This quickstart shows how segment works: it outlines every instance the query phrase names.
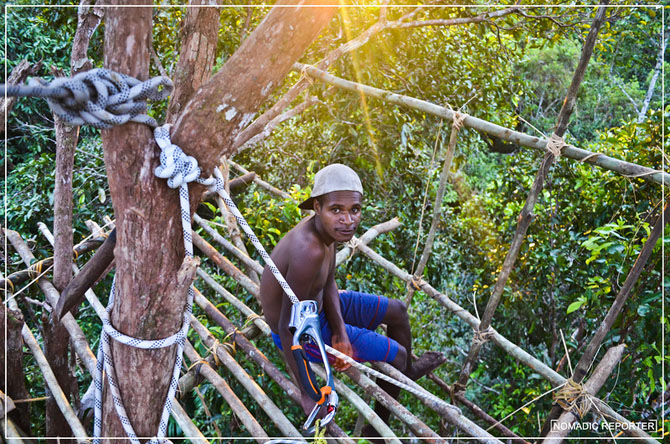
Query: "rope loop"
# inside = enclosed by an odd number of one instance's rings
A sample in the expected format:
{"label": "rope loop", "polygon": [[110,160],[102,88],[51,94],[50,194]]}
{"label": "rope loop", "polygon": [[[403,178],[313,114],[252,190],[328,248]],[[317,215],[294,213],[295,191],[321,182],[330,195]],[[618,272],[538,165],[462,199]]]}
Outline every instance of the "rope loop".
{"label": "rope loop", "polygon": [[130,121],[149,125],[154,129],[158,123],[146,114],[147,100],[158,101],[168,97],[173,88],[172,81],[166,77],[155,77],[143,82],[132,77],[101,68],[97,68],[77,74],[72,77],[56,78],[50,82],[37,78],[32,78],[27,85],[1,85],[0,94],[6,93],[11,96],[33,96],[46,98],[53,113],[72,126],[79,126],[89,124],[97,128],[104,129]]}
{"label": "rope loop", "polygon": [[455,110],[453,112],[453,121],[452,125],[454,130],[456,131],[460,131],[462,129],[464,122],[465,119],[468,115],[464,113],[461,113]]}
{"label": "rope loop", "polygon": [[556,403],[566,411],[576,414],[581,418],[587,413],[589,405],[588,399],[589,395],[582,384],[576,382],[570,377],[563,386],[553,394],[553,398]]}
{"label": "rope loop", "polygon": [[489,341],[493,336],[495,332],[491,326],[490,326],[484,330],[473,329],[473,334],[474,332],[472,343],[473,341],[473,345],[480,345],[485,343]]}
{"label": "rope loop", "polygon": [[546,147],[547,151],[551,153],[557,160],[562,154],[562,149],[568,145],[564,141],[563,137],[561,137],[553,133],[547,142]]}
{"label": "rope loop", "polygon": [[357,248],[362,245],[363,245],[363,243],[359,238],[353,237],[348,241],[344,244],[344,245],[350,249],[349,255],[347,260],[349,260],[355,256]]}
{"label": "rope loop", "polygon": [[410,288],[414,289],[416,291],[420,291],[421,289],[421,285],[425,283],[422,278],[415,275],[413,275],[409,281],[407,283],[407,287]]}

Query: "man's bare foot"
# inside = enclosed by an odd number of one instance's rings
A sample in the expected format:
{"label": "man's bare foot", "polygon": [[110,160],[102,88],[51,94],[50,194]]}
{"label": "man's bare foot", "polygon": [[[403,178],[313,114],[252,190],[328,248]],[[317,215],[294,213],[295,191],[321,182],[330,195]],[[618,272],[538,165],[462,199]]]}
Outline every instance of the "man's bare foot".
{"label": "man's bare foot", "polygon": [[446,361],[446,357],[440,352],[428,351],[412,363],[407,375],[409,377],[413,380],[416,380],[426,375]]}

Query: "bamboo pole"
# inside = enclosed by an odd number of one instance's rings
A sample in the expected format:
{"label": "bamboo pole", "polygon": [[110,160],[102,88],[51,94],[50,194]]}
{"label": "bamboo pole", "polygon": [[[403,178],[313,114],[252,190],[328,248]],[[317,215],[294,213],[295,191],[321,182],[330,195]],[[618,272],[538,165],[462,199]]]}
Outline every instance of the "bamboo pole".
{"label": "bamboo pole", "polygon": [[[267,182],[262,180],[257,174],[253,181],[260,187],[281,198],[290,200],[292,199],[290,195],[284,191],[277,188],[273,186]],[[230,165],[231,165],[243,174],[247,174],[250,172],[230,159],[228,161]]]}
{"label": "bamboo pole", "polygon": [[216,266],[229,275],[239,283],[260,302],[259,285],[254,282],[245,274],[231,262],[217,251],[215,248],[199,235],[193,231],[192,236],[194,245],[213,262]]}
{"label": "bamboo pole", "polygon": [[[57,405],[71,429],[74,436],[79,443],[88,443],[88,437],[85,430],[71,406],[67,398],[60,387],[53,372],[50,367],[48,362],[35,338],[29,328],[24,324],[22,331],[22,336],[26,345],[28,346],[36,361],[43,375],[45,381]],[[16,303],[13,299],[10,302]]]}
{"label": "bamboo pole", "polygon": [[192,328],[197,332],[204,344],[208,347],[214,347],[214,351],[223,364],[225,365],[276,425],[285,436],[300,438],[303,436],[300,433],[286,417],[283,413],[248,374],[226,350],[223,346],[217,344],[214,337],[211,334],[193,315],[191,321]]}
{"label": "bamboo pole", "polygon": [[[94,374],[95,370],[95,358],[86,340],[83,332],[72,315],[68,312],[61,321],[72,338],[72,346],[75,352],[84,363],[89,373]],[[31,264],[35,259],[29,248],[21,238],[19,234],[12,230],[4,229],[7,238],[19,254],[26,265]],[[45,295],[47,301],[52,307],[56,305],[60,296],[58,292],[48,280],[41,278],[37,282],[41,289]]]}
{"label": "bamboo pole", "polygon": [[[665,224],[670,221],[670,203],[666,203],[663,212],[659,215],[649,236],[643,246],[608,312],[592,338],[574,369],[571,379],[579,384],[584,378],[603,341],[619,315],[633,288],[641,274],[657,242],[663,233]],[[548,433],[549,424],[559,416],[563,409],[556,403],[547,418],[542,430],[542,435]]]}
{"label": "bamboo pole", "polygon": [[[248,256],[247,250],[243,240],[236,220],[232,213],[225,203],[222,197],[217,194],[215,199],[220,210],[234,245]],[[227,193],[232,197],[231,188],[232,184],[229,180],[229,164],[224,156],[222,164],[223,176],[225,180],[225,188]],[[253,282],[260,285],[260,280],[258,275],[253,269],[249,269],[248,275]],[[244,175],[250,177],[250,181],[254,179],[251,177],[251,173]],[[255,173],[253,173],[253,177],[255,178]]]}
{"label": "bamboo pole", "polygon": [[263,267],[256,261],[250,258],[247,252],[239,248],[219,234],[218,231],[213,228],[196,213],[193,215],[193,219],[205,232],[211,236],[213,240],[230,252],[242,262],[245,266],[259,274],[263,274]]}
{"label": "bamboo pole", "polygon": [[183,432],[184,436],[191,442],[206,444],[210,443],[207,439],[195,425],[181,405],[176,399],[173,399],[171,414]]}
{"label": "bamboo pole", "polygon": [[198,276],[202,279],[213,289],[220,295],[246,316],[253,319],[253,323],[268,336],[270,334],[270,330],[266,323],[261,319],[257,318],[255,313],[237,298],[220,285],[204,271],[199,267],[196,272]]}
{"label": "bamboo pole", "polygon": [[[459,429],[483,442],[501,442],[492,436],[486,431],[482,429],[468,418],[463,415],[460,409],[455,406],[442,404],[429,399],[419,398],[422,403],[445,419],[451,424],[456,425]],[[420,385],[403,374],[392,366],[384,362],[375,362],[374,365],[388,375],[404,383],[420,390],[425,390]]]}
{"label": "bamboo pole", "polygon": [[[594,371],[593,375],[589,379],[584,385],[583,389],[585,390],[587,401],[591,396],[595,396],[606,381],[610,375],[613,369],[621,359],[625,348],[624,343],[609,349]],[[552,423],[551,430],[547,435],[543,442],[545,444],[560,444],[569,433],[572,426],[578,419],[573,412],[563,412],[555,423]],[[588,406],[585,413],[592,408],[589,402]]]}
{"label": "bamboo pole", "polygon": [[[473,436],[479,436],[482,430],[461,413],[460,409],[455,406],[450,409],[443,405],[430,400],[419,398],[425,405],[439,414],[451,423],[458,421],[464,423],[469,430],[466,432]],[[386,374],[395,378],[406,384],[419,389],[425,389],[389,364],[384,362],[374,362],[373,366]],[[479,417],[491,424],[498,422],[471,401],[464,397],[462,393],[454,393],[454,397],[462,396],[465,402],[457,398]],[[528,442],[524,440],[503,425],[498,423],[495,428],[501,432],[504,436],[523,443],[528,444]],[[447,386],[447,392],[452,392]],[[446,385],[441,379],[442,384]]]}
{"label": "bamboo pole", "polygon": [[187,340],[184,350],[187,357],[193,363],[201,362],[199,371],[216,389],[222,396],[233,412],[240,420],[250,434],[259,443],[265,442],[268,435],[227,383],[210,365],[206,363],[193,347]]}
{"label": "bamboo pole", "polygon": [[[39,274],[34,266],[29,264],[30,265],[27,269],[12,273],[5,278],[0,280],[0,288],[4,289],[7,283],[9,287],[16,287],[29,279],[35,278]],[[83,242],[74,247],[73,251],[76,257],[80,255],[98,248],[105,241],[105,237],[95,237]],[[41,267],[45,270],[53,264],[53,257],[49,257],[41,261]]]}
{"label": "bamboo pole", "polygon": [[[417,418],[389,396],[371,380],[367,377],[354,369],[350,369],[347,374],[351,379],[368,393],[378,400],[402,421],[406,423],[415,434],[429,438],[434,438],[438,435],[430,435],[432,432]],[[499,442],[489,434],[461,414],[459,408],[453,407],[458,414],[447,415],[453,424],[467,432],[472,432],[475,436],[484,437],[484,442]],[[196,303],[202,303],[205,307],[211,304],[206,304],[200,297],[196,296]],[[252,312],[248,307],[242,313]],[[213,313],[212,308],[208,308],[207,313]],[[245,305],[238,301],[237,306]],[[367,249],[370,247],[362,245]]]}
{"label": "bamboo pole", "polygon": [[360,238],[354,238],[350,241],[344,244],[342,248],[336,253],[336,265],[339,265],[356,253],[356,247],[360,244],[366,245],[368,244],[379,235],[393,230],[397,229],[401,224],[398,218],[394,218],[390,220],[376,225],[367,230]]}
{"label": "bamboo pole", "polygon": [[422,421],[414,415],[404,406],[399,402],[393,398],[381,388],[370,378],[355,368],[348,368],[344,373],[356,384],[374,399],[388,409],[397,418],[407,425],[407,426],[417,437],[422,438],[422,442],[435,443],[441,443],[445,442]]}
{"label": "bamboo pole", "polygon": [[[294,69],[307,74],[311,77],[345,90],[375,98],[391,103],[417,110],[453,121],[453,110],[425,101],[342,79],[309,65],[295,63]],[[592,152],[572,146],[568,146],[563,149],[562,156],[600,167],[628,177],[635,177],[658,184],[670,183],[670,174],[664,172],[617,159],[603,154]],[[491,135],[518,145],[536,149],[545,152],[548,139],[532,136],[468,115],[464,122],[464,126]]]}
{"label": "bamboo pole", "polygon": [[24,444],[23,437],[22,435],[12,420],[5,416],[6,417],[2,417],[3,427],[6,432],[5,438],[9,443],[14,444]]}
{"label": "bamboo pole", "polygon": [[[565,384],[566,379],[542,362],[534,357],[493,329],[492,340],[498,344],[507,354],[524,364],[551,383],[555,387]],[[424,292],[435,299],[455,315],[475,329],[479,326],[479,320],[466,310],[446,296],[438,291],[425,281],[421,281],[419,285]],[[634,427],[634,424],[619,414],[605,403],[597,399],[593,399],[601,411],[627,426],[624,430],[632,436],[643,439],[643,442],[656,443],[648,434]],[[390,273],[407,283],[412,279],[412,275],[401,269],[365,245],[358,249],[369,258]]]}
{"label": "bamboo pole", "polygon": [[[524,205],[518,218],[517,228],[492,293],[488,301],[479,326],[473,337],[471,347],[462,367],[458,380],[453,389],[458,391],[465,390],[470,376],[478,362],[479,352],[486,342],[481,336],[489,329],[494,315],[515,264],[528,229],[534,217],[533,212],[535,205],[542,190],[544,181],[558,155],[549,150],[544,156]],[[604,21],[606,13],[606,7],[601,7],[596,14],[587,37],[576,69],[558,117],[554,135],[560,138],[564,136],[576,99],[577,93],[592,54],[600,27]]]}

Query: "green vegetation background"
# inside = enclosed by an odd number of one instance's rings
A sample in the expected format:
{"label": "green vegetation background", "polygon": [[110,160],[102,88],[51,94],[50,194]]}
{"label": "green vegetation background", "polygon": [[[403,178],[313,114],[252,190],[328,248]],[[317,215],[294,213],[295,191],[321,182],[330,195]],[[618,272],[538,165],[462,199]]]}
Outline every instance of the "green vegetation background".
{"label": "green vegetation background", "polygon": [[[492,324],[498,331],[555,369],[563,355],[562,332],[574,364],[606,313],[649,232],[649,221],[661,206],[661,187],[562,158],[553,168],[535,210],[535,218]],[[340,58],[329,71],[341,77],[458,109],[485,120],[533,134],[551,133],[593,15],[592,8],[556,8],[527,11],[560,17],[563,27],[548,19],[531,21],[515,14],[493,23],[385,31],[356,51]],[[363,178],[366,195],[362,230],[397,216],[403,227],[374,241],[372,248],[407,271],[416,266],[428,228],[450,125],[433,116],[369,99],[364,106],[358,96],[316,82],[309,90],[321,102],[280,126],[269,138],[233,159],[276,186],[289,191],[297,202],[307,195],[314,172],[332,161],[350,164]],[[424,279],[472,312],[482,313],[514,233],[517,219],[542,155],[526,148],[510,154],[491,153],[484,137],[467,128],[460,134],[451,180],[445,193],[438,233]],[[661,9],[647,7],[612,9],[581,87],[566,141],[586,149],[661,170],[664,163],[662,125],[668,110],[662,108],[661,78],[644,121],[636,124],[637,112],[646,94],[660,46]],[[662,287],[670,284],[662,274],[661,241],[596,359],[610,346],[626,342],[627,353],[599,395],[630,420],[661,416],[650,406],[667,388],[662,378],[662,323]],[[28,240],[38,257],[51,256],[51,247],[38,233],[36,222],[52,223],[55,148],[52,116],[44,100],[21,98],[9,117],[5,157],[8,175],[4,177],[7,225]],[[51,65],[68,71],[70,50],[76,24],[76,8],[8,8],[6,69],[25,59],[43,62],[42,77],[50,78]],[[550,384],[493,345],[487,345],[466,395],[498,420],[551,388]],[[449,359],[435,374],[451,384],[457,377],[472,336],[471,330],[424,293],[417,293],[410,308],[416,352],[440,349]],[[98,130],[83,127],[74,165],[75,243],[87,235],[86,219],[102,222],[102,215],[113,216]],[[294,201],[281,201],[253,185],[237,201],[264,244],[270,249],[301,217]],[[378,20],[379,8],[350,8],[336,17],[300,61],[313,63]],[[189,394],[184,404],[205,435],[243,436],[247,434],[213,387],[205,383],[200,389],[212,416],[207,415],[199,397]],[[406,285],[358,255],[339,268],[337,278],[340,286],[404,299]],[[216,66],[220,67],[269,9],[223,8]],[[176,7],[155,9],[154,46],[168,72],[178,56],[178,29],[186,9]],[[504,422],[521,436],[535,436],[552,402],[546,395]],[[297,425],[304,416],[260,370],[238,353],[237,358]],[[458,436],[458,432],[405,393],[400,400],[443,436]],[[77,316],[94,350],[101,327],[92,309],[84,304]],[[484,12],[484,8],[426,8],[416,19],[460,17]],[[43,396],[46,390],[32,358],[26,355],[26,372],[32,396]],[[220,282],[257,311],[261,308],[236,283],[205,264]],[[18,297],[32,331],[39,335],[43,312]],[[245,320],[201,283],[196,285],[240,326]],[[345,400],[337,421],[346,431],[353,432],[356,416]],[[89,55],[97,66],[101,64],[103,24],[92,38]],[[32,407],[34,434],[44,433],[44,408],[39,402]],[[240,389],[235,389],[255,415],[275,433],[263,411]],[[282,363],[269,340],[257,338],[256,343],[278,366]],[[6,259],[9,272],[25,268],[10,248]],[[105,304],[110,282],[108,278],[94,289]],[[220,223],[220,213],[206,204],[198,211]],[[274,98],[278,98],[300,75],[292,72]],[[409,8],[389,8],[389,20],[409,12]],[[153,105],[152,113],[161,120],[165,103]],[[82,395],[91,376],[78,373]],[[391,424],[400,436],[409,432],[396,420]],[[43,299],[34,285],[22,294]],[[225,335],[219,327],[208,326],[222,341]],[[440,389],[428,380],[422,383],[438,394]],[[572,335],[582,327],[586,335],[580,340]],[[243,31],[249,13],[250,27]],[[560,373],[570,376],[564,364]]]}

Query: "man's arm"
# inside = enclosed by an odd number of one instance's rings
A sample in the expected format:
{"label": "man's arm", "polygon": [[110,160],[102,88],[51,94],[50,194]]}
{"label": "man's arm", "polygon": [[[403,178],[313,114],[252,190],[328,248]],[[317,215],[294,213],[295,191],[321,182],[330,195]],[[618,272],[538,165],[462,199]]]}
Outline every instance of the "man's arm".
{"label": "man's arm", "polygon": [[[331,268],[323,292],[323,302],[325,313],[332,331],[332,343],[334,348],[350,356],[353,356],[353,350],[347,334],[341,311],[341,307],[338,288],[334,278],[335,262],[335,252],[333,248],[333,255],[331,263]],[[337,358],[333,366],[337,370],[342,372],[351,366],[341,359]]]}

